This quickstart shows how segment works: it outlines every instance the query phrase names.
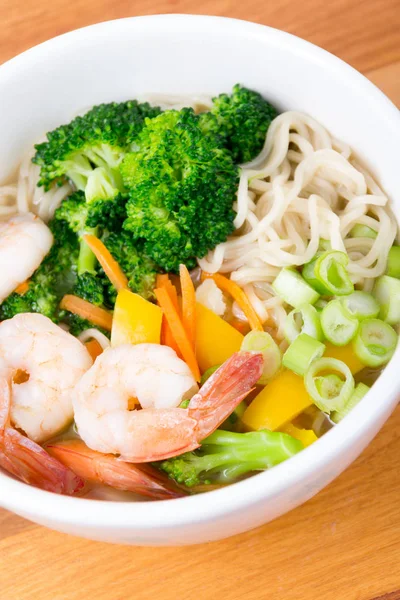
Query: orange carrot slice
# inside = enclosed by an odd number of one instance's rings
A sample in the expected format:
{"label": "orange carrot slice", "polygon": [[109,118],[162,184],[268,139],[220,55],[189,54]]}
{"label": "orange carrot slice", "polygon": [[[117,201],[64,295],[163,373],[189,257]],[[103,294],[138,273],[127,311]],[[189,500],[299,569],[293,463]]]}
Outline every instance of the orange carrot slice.
{"label": "orange carrot slice", "polygon": [[128,279],[120,267],[102,241],[95,236],[87,233],[83,238],[96,257],[111,282],[118,291],[121,289],[128,288]]}
{"label": "orange carrot slice", "polygon": [[86,342],[85,345],[93,361],[103,352],[103,348],[102,347],[98,341],[94,339],[93,339]]}
{"label": "orange carrot slice", "polygon": [[29,288],[29,280],[25,280],[27,281],[23,282],[16,287],[14,292],[20,295],[24,295],[28,290]]}
{"label": "orange carrot slice", "polygon": [[[179,314],[179,305],[177,293],[175,286],[171,282],[168,274],[158,274],[156,281],[156,287],[161,288],[166,290],[173,303],[178,314]],[[164,314],[163,319],[161,333],[161,343],[168,346],[172,348],[181,359],[182,355],[172,333],[166,318]]]}
{"label": "orange carrot slice", "polygon": [[203,271],[201,278],[203,282],[206,279],[213,279],[219,288],[232,296],[246,316],[252,330],[256,330],[263,331],[263,328],[258,316],[244,291],[233,281],[218,273],[212,274]]}
{"label": "orange carrot slice", "polygon": [[112,314],[104,309],[94,305],[78,296],[67,294],[61,299],[60,308],[66,310],[75,314],[82,318],[86,319],[104,329],[111,331],[112,325]]}
{"label": "orange carrot slice", "polygon": [[170,296],[165,288],[159,288],[154,291],[159,304],[163,311],[174,338],[178,346],[184,360],[188,365],[194,376],[197,382],[200,380],[200,373],[193,347],[183,325],[179,315]]}
{"label": "orange carrot slice", "polygon": [[195,289],[187,267],[181,263],[180,268],[180,277],[182,296],[182,322],[194,349],[195,346],[195,336],[196,314],[196,302]]}

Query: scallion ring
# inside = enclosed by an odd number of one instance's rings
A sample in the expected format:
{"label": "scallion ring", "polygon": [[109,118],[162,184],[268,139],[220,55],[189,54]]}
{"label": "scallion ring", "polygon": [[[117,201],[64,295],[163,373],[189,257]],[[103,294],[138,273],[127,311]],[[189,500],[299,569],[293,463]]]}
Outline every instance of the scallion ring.
{"label": "scallion ring", "polygon": [[347,308],[340,298],[328,303],[326,307],[322,310],[321,317],[321,327],[326,339],[336,346],[342,346],[346,345],[352,340],[356,333],[359,325],[359,321]]}
{"label": "scallion ring", "polygon": [[367,366],[374,367],[380,366],[388,362],[393,355],[397,345],[398,337],[394,329],[387,323],[379,319],[366,319],[360,323],[358,332],[353,342],[353,348],[355,353],[361,362]]}
{"label": "scallion ring", "polygon": [[291,311],[287,316],[284,327],[284,334],[288,342],[292,342],[301,333],[305,333],[311,337],[321,341],[323,340],[323,335],[318,311],[311,304],[305,304]]}
{"label": "scallion ring", "polygon": [[[316,406],[326,413],[342,410],[352,395],[354,390],[354,379],[348,366],[342,361],[332,358],[322,358],[311,363],[305,375],[304,380],[307,391]],[[319,373],[325,373],[320,376]]]}
{"label": "scallion ring", "polygon": [[327,251],[317,256],[309,263],[304,266],[302,272],[303,277],[309,285],[322,295],[333,295],[340,296],[349,294],[354,290],[354,286],[349,277],[346,267],[349,261],[347,254],[339,251]]}

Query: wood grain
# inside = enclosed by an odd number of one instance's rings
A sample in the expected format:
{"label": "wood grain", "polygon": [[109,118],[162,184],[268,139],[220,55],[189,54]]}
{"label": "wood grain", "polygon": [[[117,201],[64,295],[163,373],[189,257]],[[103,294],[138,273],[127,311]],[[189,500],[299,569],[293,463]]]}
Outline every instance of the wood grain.
{"label": "wood grain", "polygon": [[[352,467],[316,497],[300,508],[259,529],[228,540],[190,548],[134,548],[108,545],[75,538],[46,530],[0,509],[0,600],[108,600],[187,599],[214,600],[219,596],[225,600],[400,600],[400,526],[399,503],[400,475],[398,460],[400,453],[400,407],[374,441]],[[0,63],[31,46],[57,34],[98,21],[137,14],[180,12],[227,15],[262,22],[294,33],[324,47],[343,58],[365,73],[400,106],[400,46],[399,42],[400,10],[399,0],[338,0],[328,3],[323,0],[282,0],[278,3],[250,0],[244,3],[228,0],[195,2],[191,0],[79,0],[11,0],[0,0]]]}

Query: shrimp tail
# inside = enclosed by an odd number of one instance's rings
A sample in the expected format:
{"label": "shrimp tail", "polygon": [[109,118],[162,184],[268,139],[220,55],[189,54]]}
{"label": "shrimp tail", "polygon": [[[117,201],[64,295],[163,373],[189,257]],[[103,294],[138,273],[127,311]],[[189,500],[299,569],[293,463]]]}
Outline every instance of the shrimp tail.
{"label": "shrimp tail", "polygon": [[90,449],[79,439],[56,442],[48,444],[46,448],[51,455],[85,479],[91,482],[105,484],[117,489],[128,491],[155,499],[168,499],[181,497],[185,495],[173,482],[149,465],[141,465],[139,469],[137,465],[121,461],[113,455],[101,453]]}
{"label": "shrimp tail", "polygon": [[7,380],[3,379],[0,382],[0,466],[17,478],[27,483],[45,490],[61,494],[72,495],[84,486],[84,481],[69,469],[52,457],[40,446],[11,427],[9,423],[10,399],[10,386]]}
{"label": "shrimp tail", "polygon": [[197,394],[191,398],[188,408],[188,416],[197,421],[197,437],[199,442],[212,433],[233,411],[240,402],[247,396],[262,374],[263,364],[263,357],[261,353],[237,352],[229,359],[210,377]]}

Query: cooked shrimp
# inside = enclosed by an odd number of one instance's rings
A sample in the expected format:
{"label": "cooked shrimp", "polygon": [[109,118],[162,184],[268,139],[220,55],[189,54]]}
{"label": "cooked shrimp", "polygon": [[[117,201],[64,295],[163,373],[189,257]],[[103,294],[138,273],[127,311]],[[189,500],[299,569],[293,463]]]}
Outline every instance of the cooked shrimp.
{"label": "cooked shrimp", "polygon": [[[124,461],[138,463],[164,459],[199,447],[201,440],[215,430],[249,392],[260,376],[263,365],[262,355],[250,353],[236,353],[214,373],[198,393],[191,398],[188,409],[177,407],[181,400],[190,396],[195,389],[195,383],[186,366],[170,348],[149,344],[140,344],[136,346],[125,345],[105,350],[77,385],[73,402],[75,419],[80,436],[90,448],[106,454],[118,454]],[[135,396],[142,405],[142,410],[129,410],[129,400]]]}
{"label": "cooked shrimp", "polygon": [[64,465],[73,469],[75,473],[89,482],[108,485],[116,489],[133,492],[137,494],[155,499],[168,499],[186,495],[172,481],[150,465],[137,466],[120,460],[116,456],[103,454],[90,449],[80,440],[74,439],[49,443],[46,447],[47,451]]}
{"label": "cooked shrimp", "polygon": [[49,491],[65,494],[73,494],[85,485],[83,480],[57,460],[49,455],[44,449],[11,427],[10,420],[11,394],[10,382],[3,376],[0,380],[0,466],[16,477],[27,483]]}
{"label": "cooked shrimp", "polygon": [[73,419],[72,392],[76,384],[92,364],[92,360],[85,346],[73,336],[56,325],[48,318],[39,314],[24,313],[2,322],[0,328],[0,377],[7,377],[11,382],[11,408],[10,415],[12,425],[23,431],[31,440],[40,443],[54,436],[71,423]]}
{"label": "cooked shrimp", "polygon": [[16,216],[5,222],[0,222],[0,303],[12,293],[19,285],[27,280],[39,266],[53,244],[53,237],[50,230],[40,218],[30,213],[22,215]]}

